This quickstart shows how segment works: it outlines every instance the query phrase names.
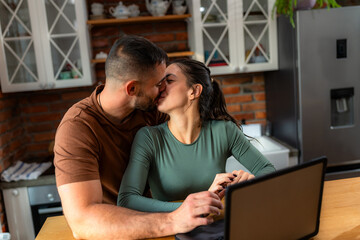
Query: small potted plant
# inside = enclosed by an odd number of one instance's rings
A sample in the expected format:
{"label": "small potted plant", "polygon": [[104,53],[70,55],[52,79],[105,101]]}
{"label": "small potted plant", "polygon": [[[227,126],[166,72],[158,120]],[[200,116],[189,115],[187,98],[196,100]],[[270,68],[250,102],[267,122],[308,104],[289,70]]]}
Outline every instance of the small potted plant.
{"label": "small potted plant", "polygon": [[272,11],[272,15],[274,15],[275,10],[277,15],[284,15],[288,17],[292,26],[295,28],[295,25],[293,17],[294,11],[297,9],[311,9],[316,3],[319,8],[326,6],[328,8],[333,8],[342,7],[335,1],[337,0],[276,0]]}

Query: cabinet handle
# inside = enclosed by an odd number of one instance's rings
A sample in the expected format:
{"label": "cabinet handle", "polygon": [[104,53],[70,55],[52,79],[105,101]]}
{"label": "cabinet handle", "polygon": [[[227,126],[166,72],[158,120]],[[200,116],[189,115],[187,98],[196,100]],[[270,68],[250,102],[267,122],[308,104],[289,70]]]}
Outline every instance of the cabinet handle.
{"label": "cabinet handle", "polygon": [[13,197],[14,196],[18,196],[19,195],[19,191],[16,189],[15,188],[12,192]]}
{"label": "cabinet handle", "polygon": [[50,208],[38,209],[38,213],[41,214],[57,213],[61,213],[62,211],[62,207],[52,207],[54,208]]}

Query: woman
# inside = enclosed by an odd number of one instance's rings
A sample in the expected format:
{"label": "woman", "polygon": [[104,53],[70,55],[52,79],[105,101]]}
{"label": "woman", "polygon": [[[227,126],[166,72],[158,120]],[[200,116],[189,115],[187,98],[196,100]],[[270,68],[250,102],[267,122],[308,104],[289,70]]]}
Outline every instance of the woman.
{"label": "woman", "polygon": [[[224,97],[217,82],[212,80],[209,69],[203,63],[188,59],[178,59],[171,63],[166,70],[166,89],[161,95],[158,102],[158,110],[169,115],[171,120],[160,125],[151,127],[145,127],[139,130],[134,140],[129,164],[123,178],[118,197],[118,205],[137,210],[155,212],[172,211],[179,207],[181,203],[168,202],[185,199],[190,193],[207,190],[211,191],[223,197],[227,185],[250,179],[256,176],[268,173],[275,170],[272,164],[249,142],[240,129],[235,119],[227,113]],[[224,173],[226,160],[232,155],[249,170],[252,174],[241,171],[235,171],[231,173]],[[154,199],[141,196],[148,181]]]}

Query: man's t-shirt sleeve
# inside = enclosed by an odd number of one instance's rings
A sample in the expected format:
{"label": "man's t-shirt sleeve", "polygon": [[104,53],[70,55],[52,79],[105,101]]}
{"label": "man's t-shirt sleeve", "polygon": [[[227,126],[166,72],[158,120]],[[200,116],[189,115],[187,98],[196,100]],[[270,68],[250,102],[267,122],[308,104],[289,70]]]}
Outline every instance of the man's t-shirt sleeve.
{"label": "man's t-shirt sleeve", "polygon": [[54,162],[57,186],[69,183],[93,180],[100,179],[98,161],[99,145],[97,144],[97,140],[90,128],[82,122],[74,120],[64,122],[58,127],[55,138],[54,155]]}

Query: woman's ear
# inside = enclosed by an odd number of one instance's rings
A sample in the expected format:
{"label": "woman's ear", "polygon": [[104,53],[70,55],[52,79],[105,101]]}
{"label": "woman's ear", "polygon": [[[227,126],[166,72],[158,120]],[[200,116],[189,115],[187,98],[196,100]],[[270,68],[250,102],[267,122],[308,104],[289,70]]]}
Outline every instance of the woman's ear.
{"label": "woman's ear", "polygon": [[203,87],[201,84],[195,84],[192,88],[193,90],[191,94],[190,99],[193,100],[200,97],[201,93],[202,93]]}
{"label": "woman's ear", "polygon": [[127,82],[126,81],[125,86],[126,94],[130,96],[136,96],[140,89],[140,85],[138,81],[134,80],[131,80]]}

